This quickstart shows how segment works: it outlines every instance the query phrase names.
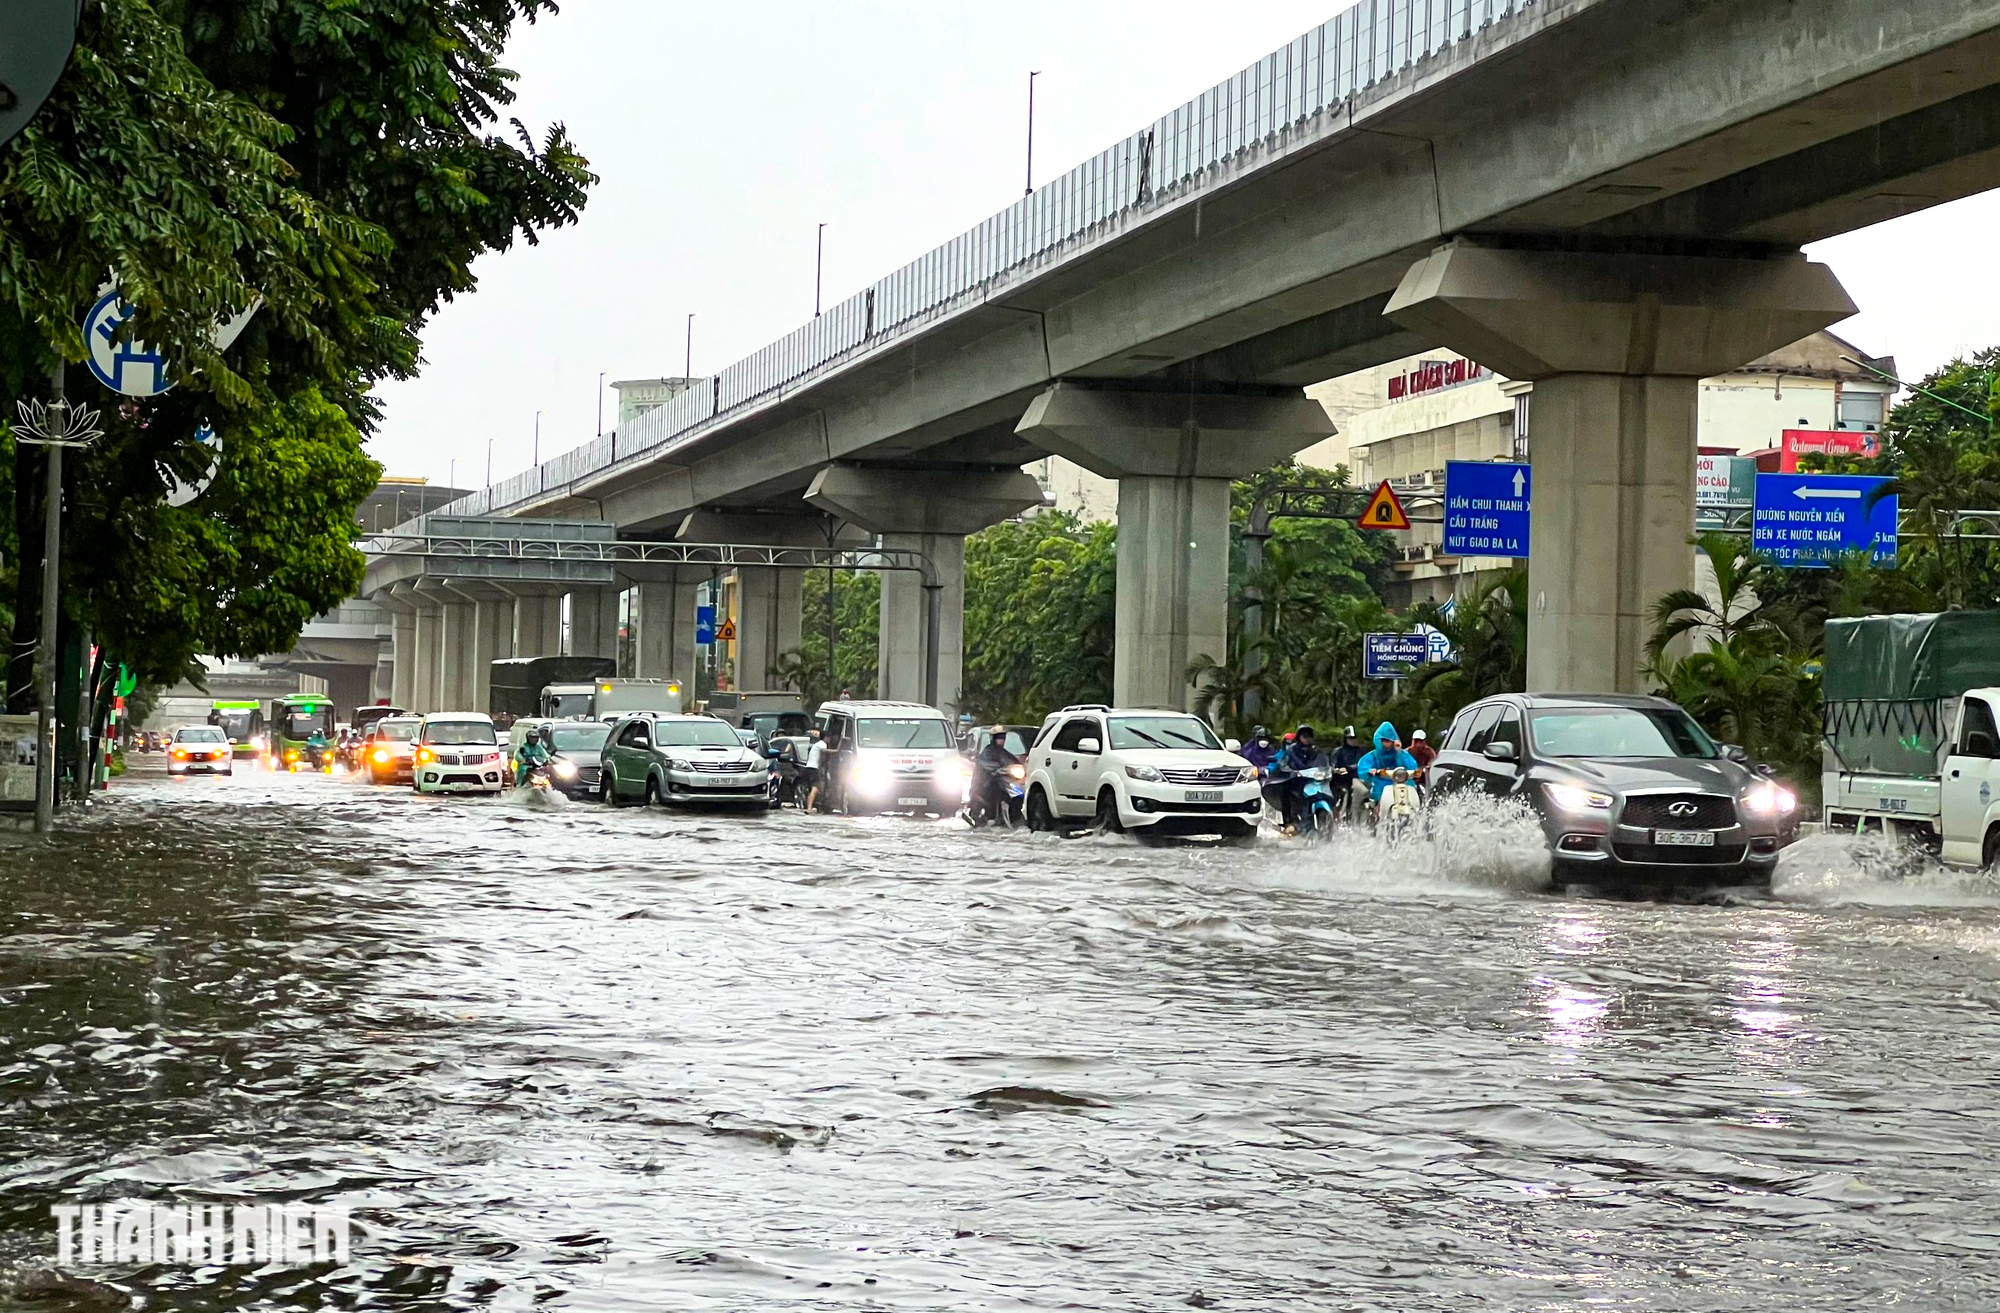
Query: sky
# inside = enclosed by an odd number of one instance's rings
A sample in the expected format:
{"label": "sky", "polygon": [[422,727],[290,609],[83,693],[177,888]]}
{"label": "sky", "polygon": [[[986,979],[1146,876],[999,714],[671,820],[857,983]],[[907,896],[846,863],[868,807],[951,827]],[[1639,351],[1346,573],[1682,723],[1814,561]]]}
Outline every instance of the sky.
{"label": "sky", "polygon": [[[422,374],[378,389],[386,418],[368,447],[389,473],[476,486],[508,475],[590,439],[616,421],[611,380],[680,375],[693,313],[693,372],[705,376],[795,329],[813,314],[816,236],[825,222],[824,303],[830,306],[1012,203],[1024,189],[1027,73],[1036,69],[1035,180],[1045,182],[1332,15],[1341,0],[1236,0],[1227,10],[1191,0],[1011,0],[1006,5],[858,0],[699,5],[650,0],[567,0],[560,15],[519,30],[507,53],[521,92],[510,112],[535,132],[562,120],[600,178],[579,224],[477,261],[478,290],[446,306],[425,329]],[[1863,313],[1834,330],[1874,355],[1895,355],[1905,378],[2000,338],[2000,192],[1931,210],[1808,248],[1838,273]]]}

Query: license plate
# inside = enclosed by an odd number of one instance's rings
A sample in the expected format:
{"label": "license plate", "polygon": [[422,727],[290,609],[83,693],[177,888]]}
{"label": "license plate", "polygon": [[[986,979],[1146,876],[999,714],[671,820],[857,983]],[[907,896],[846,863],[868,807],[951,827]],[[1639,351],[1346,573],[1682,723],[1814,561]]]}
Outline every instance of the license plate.
{"label": "license plate", "polygon": [[1189,790],[1185,792],[1184,801],[1190,803],[1219,803],[1223,801],[1223,792],[1219,790]]}
{"label": "license plate", "polygon": [[899,806],[912,807],[922,807],[929,805],[929,799],[925,797],[901,797],[897,800]]}
{"label": "license plate", "polygon": [[1713,847],[1715,843],[1715,833],[1706,831],[1655,830],[1653,836],[1656,846],[1699,847]]}

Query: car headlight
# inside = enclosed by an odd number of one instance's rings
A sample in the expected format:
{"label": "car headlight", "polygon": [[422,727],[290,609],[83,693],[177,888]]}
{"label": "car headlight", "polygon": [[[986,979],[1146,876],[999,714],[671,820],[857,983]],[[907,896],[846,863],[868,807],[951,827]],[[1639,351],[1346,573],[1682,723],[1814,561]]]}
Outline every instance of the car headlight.
{"label": "car headlight", "polygon": [[692,769],[690,763],[684,760],[670,757],[666,762],[670,770],[687,772]]}
{"label": "car headlight", "polygon": [[1563,810],[1573,812],[1583,812],[1595,810],[1608,810],[1615,801],[1611,795],[1571,785],[1550,782],[1543,785],[1545,793],[1552,803]]}
{"label": "car headlight", "polygon": [[557,760],[552,767],[554,774],[561,778],[571,778],[575,776],[578,768],[572,763],[566,760]]}
{"label": "car headlight", "polygon": [[853,784],[857,788],[867,792],[877,792],[886,791],[893,783],[893,773],[885,763],[874,762],[856,765],[850,778]]}
{"label": "car headlight", "polygon": [[1139,765],[1127,765],[1124,769],[1128,778],[1145,782],[1159,782],[1164,778],[1158,769],[1149,766]]}
{"label": "car headlight", "polygon": [[1255,782],[1259,777],[1259,770],[1254,766],[1245,766],[1238,772],[1237,783],[1246,783]]}
{"label": "car headlight", "polygon": [[1797,797],[1791,791],[1770,783],[1754,785],[1742,798],[1743,810],[1753,815],[1764,816],[1789,815],[1797,808]]}
{"label": "car headlight", "polygon": [[972,766],[961,759],[939,761],[933,772],[938,783],[947,785],[963,783],[970,775]]}
{"label": "car headlight", "polygon": [[387,764],[391,759],[391,755],[387,749],[377,749],[372,755],[373,760],[379,764]]}

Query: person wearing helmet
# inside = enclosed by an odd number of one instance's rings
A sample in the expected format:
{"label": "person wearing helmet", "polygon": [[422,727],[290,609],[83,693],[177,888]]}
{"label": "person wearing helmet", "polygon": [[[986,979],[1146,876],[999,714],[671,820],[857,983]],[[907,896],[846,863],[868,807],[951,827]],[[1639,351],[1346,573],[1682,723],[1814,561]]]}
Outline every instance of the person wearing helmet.
{"label": "person wearing helmet", "polygon": [[1274,770],[1289,776],[1285,783],[1283,798],[1284,822],[1288,828],[1297,825],[1303,793],[1302,772],[1308,769],[1328,765],[1328,757],[1317,747],[1315,731],[1311,725],[1303,724],[1292,734],[1290,742],[1274,765]]}
{"label": "person wearing helmet", "polygon": [[1335,775],[1331,783],[1336,802],[1343,816],[1351,817],[1357,802],[1356,795],[1359,787],[1356,766],[1365,753],[1353,725],[1345,727],[1342,744],[1332,754],[1331,765]]}
{"label": "person wearing helmet", "polygon": [[1254,727],[1249,741],[1240,751],[1240,755],[1258,770],[1260,777],[1268,773],[1270,768],[1280,754],[1281,749],[1268,730],[1263,725]]}
{"label": "person wearing helmet", "polygon": [[1429,743],[1426,730],[1420,728],[1413,731],[1411,741],[1408,750],[1409,754],[1418,764],[1417,782],[1421,785],[1428,785],[1428,769],[1437,756],[1436,749]]}
{"label": "person wearing helmet", "polygon": [[1007,807],[1006,785],[1012,768],[1019,764],[1019,759],[1007,749],[1007,733],[1004,727],[995,725],[988,733],[987,741],[977,754],[971,798],[974,816],[982,821],[1000,818]]}

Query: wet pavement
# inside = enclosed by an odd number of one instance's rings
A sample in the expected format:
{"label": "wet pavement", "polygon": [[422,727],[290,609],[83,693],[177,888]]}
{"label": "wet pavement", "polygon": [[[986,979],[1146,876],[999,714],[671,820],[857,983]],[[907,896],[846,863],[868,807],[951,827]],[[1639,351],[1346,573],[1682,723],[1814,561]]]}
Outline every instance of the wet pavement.
{"label": "wet pavement", "polygon": [[[0,845],[0,1307],[259,1307],[681,1309],[1715,1309],[1993,1308],[2000,1298],[2000,890],[1817,838],[1788,853],[1776,892],[1685,905],[1576,899],[1541,892],[1538,835],[1519,817],[1459,814],[1436,846],[1393,853],[1366,842],[1228,850],[969,831],[956,822],[707,815],[426,797],[334,779],[245,772],[232,780],[134,780],[53,843]],[[56,1281],[51,1204],[129,1198],[344,1203],[369,1230],[345,1268],[102,1268]]]}

